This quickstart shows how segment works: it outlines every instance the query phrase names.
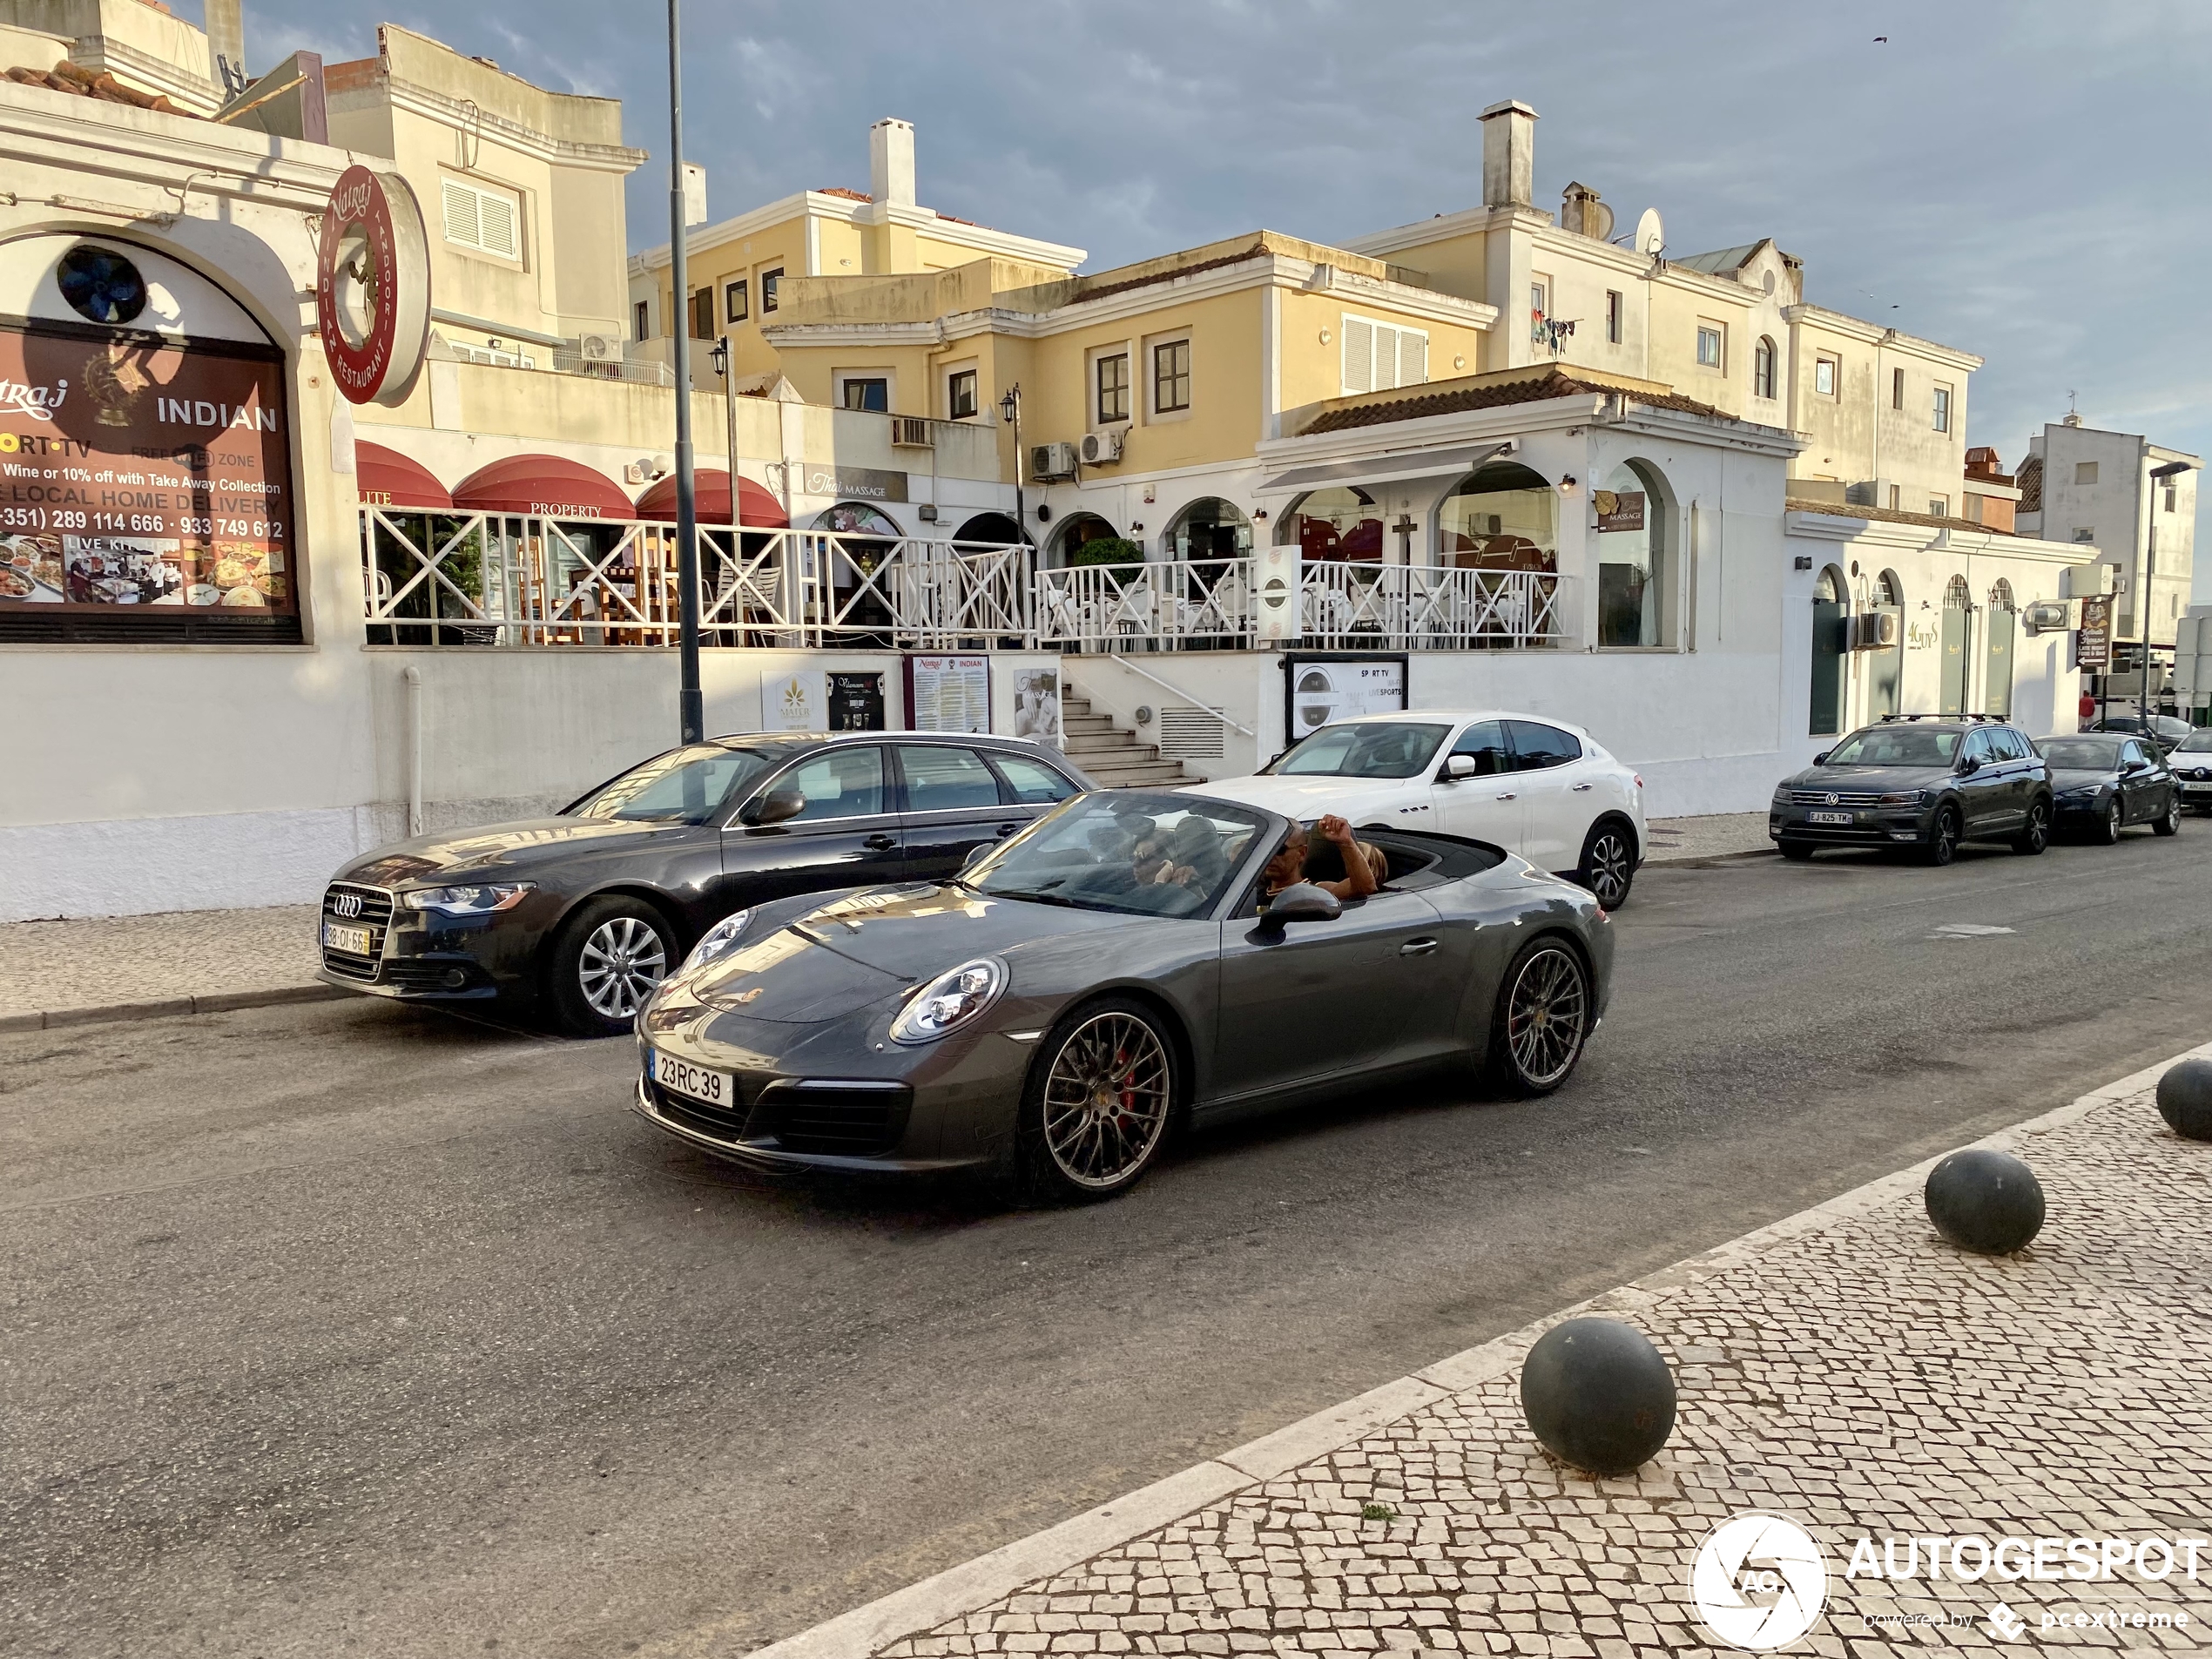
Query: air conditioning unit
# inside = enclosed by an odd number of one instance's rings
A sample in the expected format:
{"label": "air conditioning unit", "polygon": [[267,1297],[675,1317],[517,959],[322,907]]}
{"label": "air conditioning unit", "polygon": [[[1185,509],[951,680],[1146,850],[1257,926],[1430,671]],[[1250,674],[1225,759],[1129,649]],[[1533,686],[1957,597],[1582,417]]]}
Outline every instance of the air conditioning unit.
{"label": "air conditioning unit", "polygon": [[921,417],[895,415],[891,417],[891,442],[895,446],[916,448],[934,448],[934,442],[928,420]]}
{"label": "air conditioning unit", "polygon": [[2066,631],[2072,624],[2072,608],[2065,602],[2039,602],[2027,605],[2021,614],[2025,632],[2031,637],[2043,633]]}
{"label": "air conditioning unit", "polygon": [[1116,427],[1085,435],[1078,446],[1080,462],[1086,466],[1096,466],[1117,462],[1122,457],[1125,428]]}
{"label": "air conditioning unit", "polygon": [[1857,614],[1851,619],[1851,649],[1855,651],[1871,651],[1894,647],[1898,642],[1899,631],[1898,612],[1891,610],[1877,610]]}
{"label": "air conditioning unit", "polygon": [[1029,472],[1032,478],[1039,481],[1072,478],[1076,475],[1079,460],[1076,446],[1071,443],[1060,442],[1031,446],[1029,455]]}
{"label": "air conditioning unit", "polygon": [[602,334],[583,334],[578,340],[578,354],[583,361],[589,362],[620,362],[624,356],[624,344],[618,336]]}

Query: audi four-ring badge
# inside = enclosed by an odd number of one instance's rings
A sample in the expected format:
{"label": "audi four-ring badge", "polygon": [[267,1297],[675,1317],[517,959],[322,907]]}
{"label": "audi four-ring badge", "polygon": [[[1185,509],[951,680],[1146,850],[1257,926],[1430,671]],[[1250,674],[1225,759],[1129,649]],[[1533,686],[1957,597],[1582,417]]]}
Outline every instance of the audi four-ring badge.
{"label": "audi four-ring badge", "polygon": [[1611,923],[1591,894],[1484,842],[1417,831],[1363,831],[1388,863],[1379,892],[1341,901],[1322,887],[1335,847],[1310,850],[1303,880],[1271,893],[1264,871],[1293,826],[1274,811],[1179,792],[1109,791],[1078,796],[974,860],[955,877],[756,906],[658,988],[637,1022],[637,1111],[698,1150],[759,1167],[858,1170],[992,1170],[1039,1197],[1108,1197],[1141,1180],[1174,1131],[1351,1087],[1373,1088],[1421,1071],[1480,1072],[1505,1093],[1544,1094],[1568,1081],[1605,1009],[1614,953]]}

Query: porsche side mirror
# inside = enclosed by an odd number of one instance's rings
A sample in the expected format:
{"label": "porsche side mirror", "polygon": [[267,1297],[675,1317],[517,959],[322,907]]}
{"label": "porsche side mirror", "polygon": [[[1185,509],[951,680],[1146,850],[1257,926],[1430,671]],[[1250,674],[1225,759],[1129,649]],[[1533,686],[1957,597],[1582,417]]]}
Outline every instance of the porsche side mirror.
{"label": "porsche side mirror", "polygon": [[773,790],[747,805],[740,815],[740,820],[749,827],[760,827],[782,822],[795,817],[804,811],[807,803],[804,793],[795,786],[785,786]]}
{"label": "porsche side mirror", "polygon": [[1811,764],[1816,767],[1824,765],[1831,752],[1824,751],[1813,755]]}
{"label": "porsche side mirror", "polygon": [[1474,756],[1463,753],[1454,753],[1447,757],[1444,768],[1444,779],[1447,781],[1460,781],[1477,776],[1477,763]]}
{"label": "porsche side mirror", "polygon": [[1262,918],[1263,926],[1274,932],[1288,923],[1334,921],[1341,915],[1341,903],[1332,894],[1313,883],[1299,882],[1284,889],[1271,902]]}

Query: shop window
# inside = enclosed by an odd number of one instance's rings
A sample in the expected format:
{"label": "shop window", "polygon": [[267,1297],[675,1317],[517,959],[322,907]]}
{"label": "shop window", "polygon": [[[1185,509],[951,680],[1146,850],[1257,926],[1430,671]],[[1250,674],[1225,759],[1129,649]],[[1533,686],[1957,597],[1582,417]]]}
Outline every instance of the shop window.
{"label": "shop window", "polygon": [[1153,408],[1155,413],[1186,412],[1190,407],[1190,343],[1188,339],[1157,344],[1153,348]]}
{"label": "shop window", "polygon": [[749,316],[748,283],[744,278],[725,282],[724,288],[724,313],[725,320],[733,323],[745,321]]}
{"label": "shop window", "polygon": [[1718,370],[1723,368],[1723,331],[1719,327],[1702,325],[1696,330],[1696,355],[1699,367]]}
{"label": "shop window", "polygon": [[1832,398],[1836,396],[1838,379],[1838,363],[1836,358],[1826,356],[1817,357],[1814,370],[1814,390],[1817,395]]}
{"label": "shop window", "polygon": [[1427,366],[1428,336],[1425,332],[1385,324],[1368,319],[1347,315],[1342,317],[1342,394],[1347,395],[1427,382]]}
{"label": "shop window", "polygon": [[1949,433],[1952,424],[1952,388],[1939,384],[1934,388],[1932,411],[1932,429],[1939,432]]}
{"label": "shop window", "polygon": [[[1130,419],[1130,359],[1125,352],[1101,357],[1096,361],[1096,423],[1101,426]],[[1184,394],[1187,403],[1187,386]]]}
{"label": "shop window", "polygon": [[1773,400],[1777,395],[1777,352],[1776,343],[1770,337],[1762,336],[1755,347],[1753,388],[1755,395],[1762,399]]}
{"label": "shop window", "polygon": [[1278,545],[1298,544],[1303,558],[1314,561],[1380,561],[1384,548],[1383,510],[1366,490],[1353,486],[1335,486],[1299,496],[1278,519],[1274,537]]}
{"label": "shop window", "polygon": [[968,369],[951,374],[948,382],[948,408],[949,419],[959,420],[972,418],[978,414],[978,370]]}
{"label": "shop window", "polygon": [[775,312],[779,307],[779,293],[780,281],[784,273],[783,267],[776,267],[761,273],[759,277],[761,309],[764,314]]}
{"label": "shop window", "polygon": [[519,233],[520,205],[517,197],[448,177],[441,180],[441,201],[444,238],[449,243],[507,260],[521,260]]}
{"label": "shop window", "polygon": [[1654,648],[1670,643],[1676,550],[1669,529],[1673,516],[1659,474],[1646,463],[1633,461],[1615,468],[1597,496],[1598,644],[1601,647]]}
{"label": "shop window", "polygon": [[888,412],[888,380],[883,377],[848,376],[842,380],[841,395],[842,407],[849,410],[876,412]]}
{"label": "shop window", "polygon": [[1623,294],[1619,291],[1608,290],[1606,300],[1606,336],[1608,343],[1617,345],[1623,341]]}
{"label": "shop window", "polygon": [[1440,555],[1442,563],[1459,568],[1556,572],[1558,493],[1542,475],[1514,462],[1494,462],[1464,478],[1441,503],[1438,512]]}

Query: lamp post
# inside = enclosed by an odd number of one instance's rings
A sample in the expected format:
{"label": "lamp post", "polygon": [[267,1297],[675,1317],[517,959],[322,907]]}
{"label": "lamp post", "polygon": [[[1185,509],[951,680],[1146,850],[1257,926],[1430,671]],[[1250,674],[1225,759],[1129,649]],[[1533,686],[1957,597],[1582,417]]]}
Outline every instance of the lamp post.
{"label": "lamp post", "polygon": [[1028,540],[1022,482],[1024,460],[1021,428],[1021,389],[1017,381],[1002,397],[1000,405],[1001,414],[1012,428],[1015,452],[1015,521],[1023,543]]}
{"label": "lamp post", "polygon": [[2144,581],[2138,608],[2141,636],[2139,694],[2139,719],[2143,735],[2156,741],[2150,720],[2148,703],[2151,616],[2156,544],[2156,490],[2161,482],[2193,469],[2193,462],[2177,461],[2150,469],[2151,497],[2146,505],[2147,542]]}
{"label": "lamp post", "polygon": [[668,0],[669,78],[671,99],[671,323],[676,372],[675,459],[677,480],[679,632],[679,724],[681,742],[688,745],[702,740],[704,730],[700,665],[699,588],[695,482],[691,432],[686,248],[687,219],[685,199],[680,65],[679,0]]}
{"label": "lamp post", "polygon": [[719,336],[711,353],[711,361],[724,384],[725,411],[725,443],[731,496],[731,523],[733,532],[739,522],[737,493],[738,475],[736,396],[734,390],[733,354],[731,338],[726,333]]}

